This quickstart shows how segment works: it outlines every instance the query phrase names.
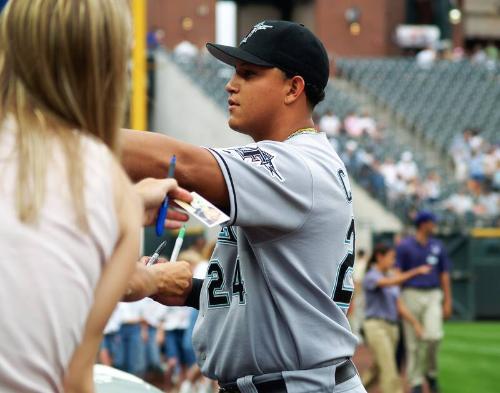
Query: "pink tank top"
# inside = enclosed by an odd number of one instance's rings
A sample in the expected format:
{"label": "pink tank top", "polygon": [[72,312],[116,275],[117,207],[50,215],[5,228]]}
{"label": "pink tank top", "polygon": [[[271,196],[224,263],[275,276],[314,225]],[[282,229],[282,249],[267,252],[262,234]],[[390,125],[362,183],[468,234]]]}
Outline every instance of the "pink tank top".
{"label": "pink tank top", "polygon": [[77,227],[61,151],[55,148],[48,168],[46,199],[37,225],[26,225],[17,219],[15,195],[15,180],[17,173],[17,153],[15,149],[16,122],[9,118],[0,128],[0,368],[0,393],[47,392],[63,392],[62,381],[74,351],[81,340],[86,320],[93,302],[93,294],[101,273],[102,268],[111,255],[118,237],[118,227],[114,204],[111,165],[112,154],[103,144],[83,135],[82,159],[84,163],[84,190],[90,232],[85,234]]}

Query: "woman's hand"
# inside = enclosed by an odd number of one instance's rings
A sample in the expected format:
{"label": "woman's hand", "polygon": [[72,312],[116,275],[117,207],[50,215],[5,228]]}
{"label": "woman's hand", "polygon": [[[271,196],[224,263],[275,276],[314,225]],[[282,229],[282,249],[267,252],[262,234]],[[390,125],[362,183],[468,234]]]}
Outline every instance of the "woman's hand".
{"label": "woman's hand", "polygon": [[170,208],[173,206],[172,200],[177,199],[190,203],[193,200],[191,194],[186,190],[178,186],[176,179],[162,179],[146,178],[134,185],[134,188],[141,198],[144,206],[144,218],[143,225],[147,226],[155,224],[159,209],[166,195],[170,198],[169,208],[165,225],[169,229],[179,229],[190,217],[186,214]]}
{"label": "woman's hand", "polygon": [[420,275],[424,275],[430,273],[431,269],[432,271],[432,266],[428,264],[424,264],[424,265],[419,266],[416,268],[415,269],[417,274]]}

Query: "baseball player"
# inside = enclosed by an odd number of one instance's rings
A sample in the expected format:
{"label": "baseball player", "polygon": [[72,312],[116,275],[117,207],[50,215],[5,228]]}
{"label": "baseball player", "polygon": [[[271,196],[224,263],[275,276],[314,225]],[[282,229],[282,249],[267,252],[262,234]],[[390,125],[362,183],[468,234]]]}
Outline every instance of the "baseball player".
{"label": "baseball player", "polygon": [[322,43],[304,26],[286,21],[263,21],[254,26],[237,48],[207,43],[208,51],[220,60],[235,67],[235,73],[226,86],[229,97],[229,124],[232,129],[250,135],[256,143],[232,148],[208,149],[192,146],[158,134],[123,132],[123,162],[132,178],[137,179],[147,176],[166,176],[169,156],[177,154],[176,178],[182,186],[196,191],[227,213],[232,220],[221,229],[205,280],[193,280],[192,288],[181,298],[156,298],[167,304],[187,304],[200,309],[193,337],[198,363],[205,375],[219,381],[221,392],[365,392],[351,359],[356,345],[356,338],[351,332],[346,316],[353,290],[352,276],[355,251],[355,225],[349,181],[344,165],[324,135],[313,128],[312,109],[323,98],[329,75],[329,60]]}

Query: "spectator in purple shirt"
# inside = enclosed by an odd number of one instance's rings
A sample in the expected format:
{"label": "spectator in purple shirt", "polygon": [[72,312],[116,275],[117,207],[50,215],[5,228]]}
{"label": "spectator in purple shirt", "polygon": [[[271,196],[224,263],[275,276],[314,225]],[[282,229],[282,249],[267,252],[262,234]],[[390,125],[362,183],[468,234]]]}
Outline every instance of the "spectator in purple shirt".
{"label": "spectator in purple shirt", "polygon": [[414,221],[416,228],[415,235],[404,239],[397,247],[397,259],[396,264],[402,273],[417,267],[428,264],[432,266],[432,270],[427,274],[412,278],[403,284],[402,299],[410,311],[424,327],[423,341],[418,338],[411,324],[404,322],[404,329],[407,357],[407,373],[412,393],[421,393],[425,378],[432,393],[440,392],[437,381],[437,361],[438,347],[443,335],[443,319],[450,318],[452,311],[452,301],[449,271],[450,263],[446,252],[441,242],[432,237],[436,228],[436,218],[431,212],[421,211],[417,215]]}
{"label": "spectator in purple shirt", "polygon": [[394,248],[385,244],[378,244],[374,249],[373,254],[367,266],[367,272],[363,281],[366,301],[364,330],[366,341],[374,356],[374,362],[371,368],[361,376],[366,389],[379,378],[381,393],[403,393],[403,387],[401,379],[398,373],[395,356],[399,335],[398,319],[400,314],[412,326],[417,337],[421,337],[423,332],[422,325],[408,310],[400,298],[400,290],[398,285],[416,276],[429,273],[431,267],[427,265],[420,266],[403,273],[393,274],[392,270],[395,260],[395,252]]}

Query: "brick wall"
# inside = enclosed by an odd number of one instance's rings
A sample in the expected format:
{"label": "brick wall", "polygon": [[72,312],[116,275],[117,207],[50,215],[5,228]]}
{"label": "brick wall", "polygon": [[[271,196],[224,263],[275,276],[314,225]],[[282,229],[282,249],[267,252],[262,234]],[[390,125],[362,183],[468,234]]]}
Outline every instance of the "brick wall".
{"label": "brick wall", "polygon": [[[398,48],[393,44],[392,35],[396,26],[405,21],[405,2],[401,0],[316,0],[315,7],[316,22],[315,27],[316,33],[322,40],[330,53],[340,56],[385,56],[399,53]],[[346,9],[356,6],[361,12],[359,21],[361,29],[359,35],[355,36],[350,33],[349,26],[345,18]]]}
{"label": "brick wall", "polygon": [[[188,40],[200,48],[204,46],[206,42],[213,42],[215,38],[215,0],[148,0],[148,24],[149,28],[155,26],[164,30],[165,34],[165,44],[170,50],[183,40]],[[185,30],[182,25],[183,18],[190,18],[192,22],[192,28],[189,30]]]}

